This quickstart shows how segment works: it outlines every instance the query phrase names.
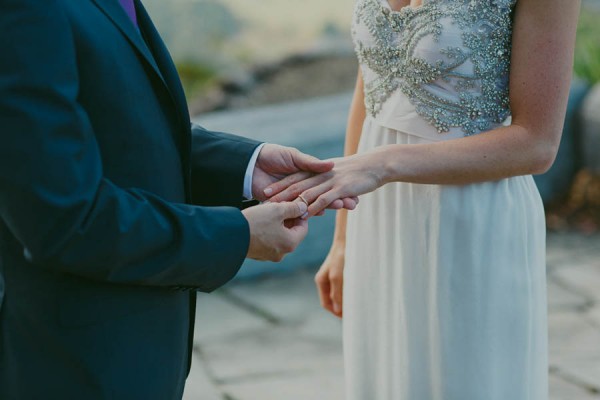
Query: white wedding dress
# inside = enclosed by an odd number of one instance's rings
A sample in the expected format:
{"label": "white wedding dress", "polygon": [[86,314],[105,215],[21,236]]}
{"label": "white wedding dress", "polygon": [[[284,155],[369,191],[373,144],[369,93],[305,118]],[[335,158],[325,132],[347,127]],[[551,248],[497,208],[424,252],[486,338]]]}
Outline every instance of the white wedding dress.
{"label": "white wedding dress", "polygon": [[[531,176],[522,176],[493,182],[456,186],[393,183],[363,197],[357,210],[349,214],[344,291],[344,342],[347,400],[547,400],[547,341],[544,214],[540,196]],[[386,0],[357,0],[353,25],[353,35],[365,83],[366,118],[358,151],[362,153],[387,144],[413,144],[452,140],[509,124],[508,81],[514,0],[425,0],[423,6],[392,11]]]}

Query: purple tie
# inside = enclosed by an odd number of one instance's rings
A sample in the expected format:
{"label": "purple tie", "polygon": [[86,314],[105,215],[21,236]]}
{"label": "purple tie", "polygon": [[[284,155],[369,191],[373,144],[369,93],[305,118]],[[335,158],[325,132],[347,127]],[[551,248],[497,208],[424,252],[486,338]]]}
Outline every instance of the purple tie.
{"label": "purple tie", "polygon": [[122,6],[135,26],[137,27],[138,26],[136,12],[134,2],[133,0],[119,0]]}

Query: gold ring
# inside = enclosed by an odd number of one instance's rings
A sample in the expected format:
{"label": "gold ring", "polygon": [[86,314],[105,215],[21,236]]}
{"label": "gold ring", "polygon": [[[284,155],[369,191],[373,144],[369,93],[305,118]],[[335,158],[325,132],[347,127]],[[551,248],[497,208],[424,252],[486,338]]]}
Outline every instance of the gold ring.
{"label": "gold ring", "polygon": [[307,200],[301,195],[298,195],[298,198],[308,206],[309,204]]}

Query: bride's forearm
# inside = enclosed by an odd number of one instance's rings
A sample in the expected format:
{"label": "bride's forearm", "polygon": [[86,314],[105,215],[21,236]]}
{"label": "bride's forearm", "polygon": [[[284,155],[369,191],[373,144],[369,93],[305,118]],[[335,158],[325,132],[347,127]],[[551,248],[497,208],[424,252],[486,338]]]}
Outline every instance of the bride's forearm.
{"label": "bride's forearm", "polygon": [[487,181],[492,181],[514,176],[543,173],[551,166],[557,151],[560,133],[538,135],[518,125],[512,125],[470,137],[427,144],[403,145],[391,145],[378,148],[371,153],[371,161],[379,172],[382,183],[395,182],[408,182],[426,184],[466,184]]}
{"label": "bride's forearm", "polygon": [[348,211],[344,209],[336,211],[336,219],[334,235],[333,240],[333,245],[345,245],[346,241],[346,237],[347,215]]}
{"label": "bride's forearm", "polygon": [[[379,147],[371,151],[334,160],[336,165],[333,170],[298,182],[291,185],[273,197],[272,201],[290,201],[301,195],[309,205],[309,216],[316,215],[337,199],[358,196],[371,192],[389,182],[407,182],[423,184],[437,184],[456,185],[499,180],[508,177],[542,172],[548,169],[554,159],[560,139],[560,129],[537,130],[525,128],[514,122],[510,127],[506,127],[464,138],[432,143],[407,145],[390,145]],[[340,227],[345,221],[339,220]]]}
{"label": "bride's forearm", "polygon": [[[358,72],[353,97],[347,122],[347,126],[344,149],[344,156],[348,156],[356,154],[361,136],[363,123],[366,117],[366,112],[364,104],[364,85],[361,72],[359,68]],[[344,245],[346,237],[347,210],[343,209],[337,211],[336,216],[336,220],[334,236],[334,245]]]}
{"label": "bride's forearm", "polygon": [[359,68],[357,76],[354,92],[348,116],[345,140],[344,149],[344,156],[354,155],[357,151],[362,131],[363,124],[366,117],[366,112],[364,102],[364,85],[361,72]]}

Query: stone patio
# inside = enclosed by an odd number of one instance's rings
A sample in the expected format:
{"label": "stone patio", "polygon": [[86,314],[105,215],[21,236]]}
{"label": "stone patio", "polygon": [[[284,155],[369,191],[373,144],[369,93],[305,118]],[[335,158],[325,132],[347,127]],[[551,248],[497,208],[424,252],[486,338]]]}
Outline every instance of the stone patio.
{"label": "stone patio", "polygon": [[[284,274],[273,274],[257,279],[237,281],[210,295],[199,294],[193,366],[184,398],[188,400],[310,400],[315,399],[340,400],[344,398],[341,323],[320,308],[313,282],[313,268],[306,268]],[[600,400],[600,236],[587,237],[573,233],[549,234],[548,241],[548,272],[550,359],[550,400]]]}

